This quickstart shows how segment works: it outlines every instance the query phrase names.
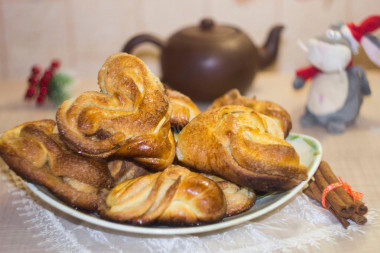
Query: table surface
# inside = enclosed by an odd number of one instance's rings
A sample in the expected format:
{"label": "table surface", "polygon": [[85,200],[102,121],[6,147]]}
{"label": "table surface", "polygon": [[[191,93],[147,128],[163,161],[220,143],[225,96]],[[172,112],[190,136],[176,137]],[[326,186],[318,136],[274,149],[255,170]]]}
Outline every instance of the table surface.
{"label": "table surface", "polygon": [[[340,176],[351,185],[354,190],[364,193],[364,202],[368,205],[369,209],[378,212],[380,208],[380,185],[379,181],[380,173],[380,71],[368,71],[367,74],[373,94],[365,98],[359,115],[355,123],[342,134],[328,134],[324,128],[317,126],[309,128],[303,128],[299,123],[299,118],[303,114],[308,93],[309,85],[298,91],[294,90],[291,85],[293,77],[291,74],[280,74],[269,72],[258,73],[254,83],[246,95],[251,96],[255,95],[258,99],[274,101],[287,109],[293,120],[293,127],[292,132],[313,136],[321,142],[323,149],[323,159],[328,162],[336,174]],[[22,99],[27,85],[25,81],[3,81],[0,84],[0,133],[26,121],[48,118],[54,119],[56,108],[47,104],[38,107],[34,101],[27,102]],[[9,183],[6,179],[0,182],[0,252],[28,252],[37,244],[41,244],[40,239],[33,236],[33,230],[28,229],[29,224],[25,223],[25,219],[16,212],[13,200],[14,196],[8,191]],[[380,227],[373,224],[367,224],[363,226],[364,233],[355,233],[349,238],[340,238],[337,244],[332,243],[327,240],[310,251],[333,252],[377,252],[380,247]],[[98,90],[95,78],[94,79],[77,80],[72,89],[72,94],[76,95],[85,90]],[[376,217],[372,222],[378,224],[380,220]],[[205,104],[199,106],[204,109]]]}

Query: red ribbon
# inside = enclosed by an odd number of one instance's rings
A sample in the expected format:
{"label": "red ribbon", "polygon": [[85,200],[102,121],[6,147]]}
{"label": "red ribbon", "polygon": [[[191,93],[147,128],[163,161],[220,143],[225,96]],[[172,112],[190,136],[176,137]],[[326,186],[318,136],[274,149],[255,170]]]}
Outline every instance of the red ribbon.
{"label": "red ribbon", "polygon": [[350,185],[346,182],[343,182],[343,181],[340,176],[339,179],[340,182],[338,182],[334,183],[327,186],[323,191],[322,196],[322,200],[321,202],[323,207],[326,208],[326,197],[329,192],[334,189],[339,187],[343,187],[346,192],[353,198],[354,202],[355,202],[356,199],[362,199],[364,195],[363,193],[357,192],[352,190]]}

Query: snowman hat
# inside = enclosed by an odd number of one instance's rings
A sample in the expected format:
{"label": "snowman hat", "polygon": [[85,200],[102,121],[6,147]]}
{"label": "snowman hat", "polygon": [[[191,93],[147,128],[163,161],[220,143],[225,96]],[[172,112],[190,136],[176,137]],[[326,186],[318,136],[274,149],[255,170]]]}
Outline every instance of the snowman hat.
{"label": "snowman hat", "polygon": [[370,58],[370,59],[375,58],[374,63],[380,66],[380,43],[373,37],[369,38],[369,33],[370,33],[380,28],[380,15],[372,15],[363,20],[358,26],[353,23],[348,23],[342,26],[341,30],[342,34],[349,42],[351,46],[352,50],[355,54],[359,52],[358,51],[359,45],[362,45],[366,53]]}

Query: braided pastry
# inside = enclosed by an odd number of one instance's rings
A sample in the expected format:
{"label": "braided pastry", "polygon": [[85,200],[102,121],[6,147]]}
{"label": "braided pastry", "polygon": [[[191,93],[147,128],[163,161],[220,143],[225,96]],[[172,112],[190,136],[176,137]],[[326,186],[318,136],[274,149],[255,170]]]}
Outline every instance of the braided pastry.
{"label": "braided pastry", "polygon": [[233,89],[228,92],[219,98],[218,98],[212,103],[208,109],[212,109],[227,105],[238,105],[245,106],[251,108],[260,113],[271,117],[277,120],[281,127],[284,133],[285,138],[288,135],[292,127],[292,123],[291,118],[288,112],[278,104],[268,101],[264,101],[258,100],[254,97],[252,98],[243,97],[237,89]]}
{"label": "braided pastry", "polygon": [[59,108],[56,115],[59,133],[70,148],[86,156],[93,157],[108,157],[112,155],[132,158],[136,161],[159,170],[166,168],[173,161],[175,154],[175,143],[170,128],[171,107],[165,90],[158,78],[153,75],[142,61],[135,56],[124,53],[118,53],[110,56],[99,71],[98,82],[101,92],[86,92],[74,99],[65,101]]}
{"label": "braided pastry", "polygon": [[283,191],[291,188],[307,178],[307,168],[299,162],[299,157],[295,150],[284,138],[282,130],[276,122],[270,117],[260,114],[249,108],[242,106],[230,105],[203,112],[182,129],[178,136],[177,145],[177,157],[180,162],[199,171],[220,176],[241,186],[245,186],[260,191]]}
{"label": "braided pastry", "polygon": [[195,224],[216,222],[224,217],[226,210],[226,201],[222,191],[215,182],[197,173],[192,172],[185,168],[177,165],[172,165],[163,171],[129,180],[122,183],[113,188],[107,196],[104,205],[99,208],[100,215],[106,218],[121,222],[129,222],[134,224],[145,225],[153,223],[171,225],[191,225]]}
{"label": "braided pastry", "polygon": [[65,147],[62,147],[55,141],[58,136],[52,133],[56,123],[52,120],[43,120],[34,122],[28,122],[9,130],[4,133],[0,139],[0,154],[10,168],[25,180],[45,186],[51,192],[60,199],[70,205],[83,209],[93,211],[97,210],[98,204],[103,201],[99,194],[102,190],[111,188],[112,184],[112,180],[108,170],[105,164],[95,161],[67,151]]}

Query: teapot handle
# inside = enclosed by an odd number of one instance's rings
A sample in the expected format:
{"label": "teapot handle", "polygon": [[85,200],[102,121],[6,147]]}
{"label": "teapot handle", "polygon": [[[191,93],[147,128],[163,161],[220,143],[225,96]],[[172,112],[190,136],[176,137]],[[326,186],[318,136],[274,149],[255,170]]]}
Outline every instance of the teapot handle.
{"label": "teapot handle", "polygon": [[140,45],[139,44],[148,42],[153,44],[157,46],[162,50],[164,46],[164,44],[162,40],[152,35],[148,34],[141,34],[133,37],[127,42],[123,48],[122,52],[131,53],[133,53],[132,52],[136,46]]}

